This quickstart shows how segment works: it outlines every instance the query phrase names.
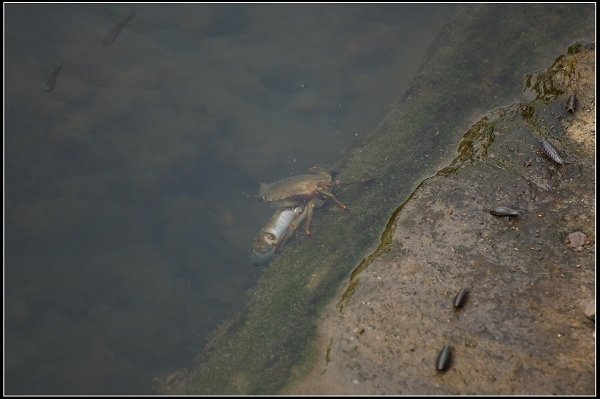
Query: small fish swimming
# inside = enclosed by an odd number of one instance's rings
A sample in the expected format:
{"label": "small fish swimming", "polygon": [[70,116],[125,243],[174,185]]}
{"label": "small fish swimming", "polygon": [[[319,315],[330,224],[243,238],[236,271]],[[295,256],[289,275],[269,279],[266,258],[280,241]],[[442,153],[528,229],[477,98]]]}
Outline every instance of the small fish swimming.
{"label": "small fish swimming", "polygon": [[104,38],[102,42],[103,45],[109,45],[113,43],[119,35],[122,29],[126,26],[129,21],[134,19],[135,17],[133,10],[132,10],[126,19],[121,22],[117,23],[108,33]]}
{"label": "small fish swimming", "polygon": [[549,142],[545,140],[540,140],[540,143],[544,152],[546,156],[558,164],[562,165],[566,164],[565,163],[554,146]]}
{"label": "small fish swimming", "polygon": [[56,84],[57,78],[63,67],[62,62],[61,62],[59,66],[53,71],[48,80],[45,86],[45,90],[48,91],[52,91],[54,88]]}

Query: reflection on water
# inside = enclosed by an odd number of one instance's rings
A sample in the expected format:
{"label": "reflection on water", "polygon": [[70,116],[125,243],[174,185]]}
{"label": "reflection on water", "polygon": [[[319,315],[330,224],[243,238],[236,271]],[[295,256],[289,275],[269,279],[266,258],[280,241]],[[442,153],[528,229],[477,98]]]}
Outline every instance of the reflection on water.
{"label": "reflection on water", "polygon": [[[153,376],[189,364],[215,326],[241,309],[260,272],[247,257],[254,238],[274,211],[252,199],[260,183],[303,172],[314,163],[335,163],[350,144],[373,128],[407,84],[452,8],[440,5],[95,5],[11,5],[6,6],[6,122],[6,264],[5,268],[6,354],[6,392],[10,394],[139,394],[149,392]],[[101,43],[109,35],[110,47]],[[132,9],[136,19],[126,19]],[[57,64],[65,64],[58,76]]]}

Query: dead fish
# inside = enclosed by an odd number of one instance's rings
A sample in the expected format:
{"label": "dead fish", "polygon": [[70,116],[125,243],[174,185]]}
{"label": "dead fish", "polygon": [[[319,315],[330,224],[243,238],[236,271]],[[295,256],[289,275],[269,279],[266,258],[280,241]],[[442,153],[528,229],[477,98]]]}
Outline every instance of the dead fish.
{"label": "dead fish", "polygon": [[544,154],[549,158],[558,164],[562,165],[566,164],[565,163],[554,146],[549,142],[545,140],[540,140],[540,143],[542,147]]}
{"label": "dead fish", "polygon": [[291,208],[278,209],[273,216],[262,230],[256,239],[251,251],[251,258],[255,265],[262,265],[268,263],[274,255],[276,251],[280,249],[294,232],[307,215],[303,206]]}
{"label": "dead fish", "polygon": [[438,356],[436,364],[436,368],[437,370],[442,372],[448,369],[449,366],[451,361],[452,353],[451,355],[452,350],[452,346],[446,345],[441,351]]}
{"label": "dead fish", "polygon": [[566,105],[566,110],[571,113],[575,113],[578,101],[576,96],[575,95],[571,95],[568,99]]}
{"label": "dead fish", "polygon": [[47,91],[51,91],[54,89],[57,79],[58,76],[63,67],[62,62],[61,62],[59,66],[53,71],[48,80],[45,86],[45,90]]}
{"label": "dead fish", "polygon": [[501,206],[500,206],[488,211],[493,215],[496,216],[520,216],[520,213],[516,210],[507,207]]}
{"label": "dead fish", "polygon": [[454,300],[454,308],[457,309],[461,309],[464,304],[468,296],[469,292],[470,291],[466,288],[462,288],[458,294],[456,296]]}
{"label": "dead fish", "polygon": [[129,21],[134,19],[135,15],[133,11],[131,11],[129,15],[126,19],[121,22],[117,23],[108,33],[105,37],[102,42],[103,45],[109,45],[113,43],[119,35],[121,31],[126,25]]}

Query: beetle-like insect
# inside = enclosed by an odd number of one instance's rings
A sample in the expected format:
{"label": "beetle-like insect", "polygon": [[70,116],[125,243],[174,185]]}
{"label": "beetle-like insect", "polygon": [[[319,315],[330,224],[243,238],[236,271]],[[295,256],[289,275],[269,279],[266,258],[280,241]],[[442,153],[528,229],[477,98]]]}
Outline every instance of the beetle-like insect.
{"label": "beetle-like insect", "polygon": [[452,347],[448,345],[446,345],[441,351],[438,356],[436,363],[436,367],[437,371],[441,372],[446,371],[449,367],[451,362],[452,354]]}
{"label": "beetle-like insect", "polygon": [[502,216],[520,216],[520,213],[516,210],[507,207],[501,206],[500,206],[488,211],[492,214],[492,215],[501,217]]}
{"label": "beetle-like insect", "polygon": [[553,161],[557,163],[557,164],[564,165],[565,163],[554,146],[549,142],[546,140],[540,140],[540,143],[542,147],[544,154]]}
{"label": "beetle-like insect", "polygon": [[454,300],[454,307],[455,309],[459,309],[463,307],[469,294],[469,290],[465,287],[460,290],[460,291],[456,296]]}

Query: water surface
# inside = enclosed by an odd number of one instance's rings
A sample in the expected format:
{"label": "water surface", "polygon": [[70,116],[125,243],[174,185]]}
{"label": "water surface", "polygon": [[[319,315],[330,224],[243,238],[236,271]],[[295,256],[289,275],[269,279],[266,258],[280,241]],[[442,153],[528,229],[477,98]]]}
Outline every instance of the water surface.
{"label": "water surface", "polygon": [[[6,394],[139,394],[151,392],[152,377],[191,364],[210,331],[242,308],[261,271],[248,262],[249,246],[273,211],[251,198],[260,183],[302,172],[315,163],[335,163],[349,146],[374,128],[410,80],[453,7],[441,5],[94,5],[7,5],[5,9],[5,353]],[[135,15],[110,45],[102,45],[102,39],[134,9]],[[44,90],[49,78],[59,64],[63,64],[52,91]]]}

